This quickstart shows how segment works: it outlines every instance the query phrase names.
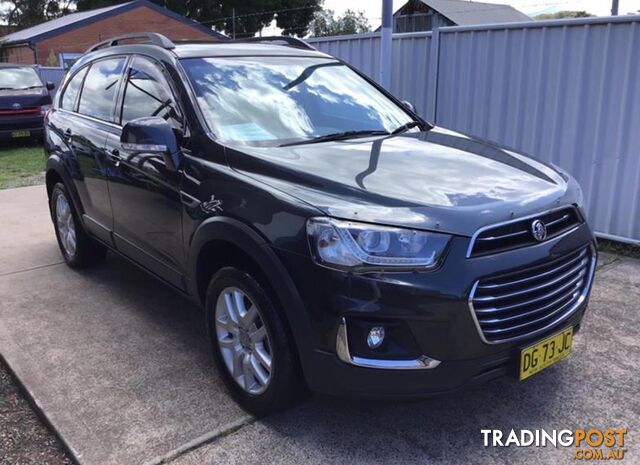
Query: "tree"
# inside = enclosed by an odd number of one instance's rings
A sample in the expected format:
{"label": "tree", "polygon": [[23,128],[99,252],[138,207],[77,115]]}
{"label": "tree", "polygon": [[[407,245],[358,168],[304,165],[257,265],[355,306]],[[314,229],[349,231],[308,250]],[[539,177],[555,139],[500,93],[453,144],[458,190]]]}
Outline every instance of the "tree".
{"label": "tree", "polygon": [[[278,27],[283,28],[283,34],[289,35],[293,34],[303,36],[307,34],[309,24],[313,18],[314,13],[320,9],[321,0],[221,0],[217,1],[209,0],[151,0],[155,3],[194,20],[223,31],[229,35],[233,34],[234,28],[237,37],[251,37],[263,28],[269,25],[275,19]],[[122,3],[129,0],[77,0],[77,8],[81,11]]]}
{"label": "tree", "polygon": [[73,0],[11,0],[9,1],[4,1],[5,7],[4,11],[0,13],[0,17],[6,24],[20,28],[29,27],[68,14],[71,10],[71,6]]}
{"label": "tree", "polygon": [[555,13],[541,14],[534,17],[534,19],[539,20],[547,20],[569,18],[575,18],[590,17],[595,16],[585,11],[571,11],[565,10],[567,11],[560,11]]}
{"label": "tree", "polygon": [[324,10],[316,12],[310,26],[312,35],[316,37],[354,34],[370,32],[371,28],[366,17],[362,11],[357,12],[347,9],[343,16],[335,17],[334,10]]}
{"label": "tree", "polygon": [[[132,0],[74,0],[78,11],[85,11],[100,8],[106,7],[131,1]],[[170,1],[158,0],[150,0],[151,2],[156,4],[160,6],[165,6],[170,9],[176,11],[179,7],[188,2],[182,1],[176,1],[168,0]]]}

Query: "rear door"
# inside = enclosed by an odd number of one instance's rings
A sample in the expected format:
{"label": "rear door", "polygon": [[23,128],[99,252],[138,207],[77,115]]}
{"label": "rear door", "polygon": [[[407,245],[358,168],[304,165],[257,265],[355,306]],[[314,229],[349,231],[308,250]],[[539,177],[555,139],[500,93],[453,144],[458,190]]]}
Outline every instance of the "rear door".
{"label": "rear door", "polygon": [[185,129],[183,123],[183,118],[167,76],[160,64],[147,57],[135,56],[128,65],[123,84],[118,129],[109,131],[106,144],[112,163],[109,181],[109,189],[114,215],[114,240],[119,250],[177,287],[182,287],[182,277],[185,261],[182,238],[182,206],[180,192],[182,173],[168,169],[162,157],[156,154],[140,154],[126,151],[120,143],[121,129],[128,121],[143,117],[155,116],[162,117],[170,123],[180,140],[184,140]]}
{"label": "rear door", "polygon": [[[126,57],[111,57],[93,62],[84,73],[82,84],[72,110],[56,112],[56,125],[72,154],[73,165],[70,170],[74,179],[84,210],[83,220],[86,226],[92,233],[107,242],[111,243],[111,232],[113,228],[113,217],[107,182],[109,165],[105,146],[107,135],[114,125],[115,102],[123,71],[126,64]],[[68,93],[73,92],[74,77],[65,90],[62,99],[62,107],[65,108],[65,99]],[[71,106],[71,96],[67,101],[67,105]]]}

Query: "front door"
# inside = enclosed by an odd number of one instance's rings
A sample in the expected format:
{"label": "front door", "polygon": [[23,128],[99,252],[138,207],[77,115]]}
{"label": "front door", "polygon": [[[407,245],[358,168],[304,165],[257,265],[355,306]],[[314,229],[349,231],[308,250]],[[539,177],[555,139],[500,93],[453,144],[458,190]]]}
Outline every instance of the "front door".
{"label": "front door", "polygon": [[118,118],[121,126],[107,135],[106,146],[112,165],[109,178],[109,189],[114,217],[114,238],[117,248],[125,254],[177,287],[183,288],[184,254],[182,236],[182,206],[180,198],[181,173],[171,170],[166,166],[162,157],[156,154],[136,154],[124,150],[120,142],[121,129],[127,122],[141,117],[156,116],[165,118],[175,129],[178,135],[184,134],[183,119],[166,76],[161,67],[155,61],[137,55],[130,63],[126,72]]}

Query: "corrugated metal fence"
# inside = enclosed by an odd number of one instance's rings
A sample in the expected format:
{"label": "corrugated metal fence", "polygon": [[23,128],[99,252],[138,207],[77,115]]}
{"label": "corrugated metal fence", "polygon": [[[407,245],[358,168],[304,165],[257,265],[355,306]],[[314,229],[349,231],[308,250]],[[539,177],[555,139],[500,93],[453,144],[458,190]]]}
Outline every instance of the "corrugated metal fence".
{"label": "corrugated metal fence", "polygon": [[45,82],[50,81],[54,83],[55,89],[51,91],[51,95],[54,95],[58,88],[64,76],[66,70],[62,68],[56,67],[44,67],[40,66],[38,67],[42,81]]}
{"label": "corrugated metal fence", "polygon": [[[583,187],[586,207],[591,224],[601,236],[640,243],[640,55],[640,16],[610,17],[466,27],[441,28],[435,33],[394,34],[392,92],[400,98],[411,101],[422,115],[439,125],[503,144],[560,166],[574,175]],[[378,75],[379,35],[366,35],[309,39],[316,48],[344,59],[375,79]]]}

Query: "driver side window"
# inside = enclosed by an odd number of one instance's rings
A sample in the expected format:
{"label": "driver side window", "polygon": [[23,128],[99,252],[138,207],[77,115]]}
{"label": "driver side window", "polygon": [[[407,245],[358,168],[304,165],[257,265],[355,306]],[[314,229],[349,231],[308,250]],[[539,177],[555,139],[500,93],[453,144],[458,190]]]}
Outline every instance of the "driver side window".
{"label": "driver side window", "polygon": [[136,56],[132,62],[127,74],[127,81],[125,86],[124,97],[121,113],[121,124],[125,125],[128,121],[143,117],[157,116],[165,119],[174,129],[182,129],[183,125],[182,115],[177,105],[171,89],[161,69],[153,62],[145,57]]}

